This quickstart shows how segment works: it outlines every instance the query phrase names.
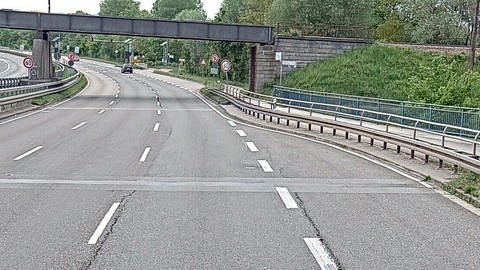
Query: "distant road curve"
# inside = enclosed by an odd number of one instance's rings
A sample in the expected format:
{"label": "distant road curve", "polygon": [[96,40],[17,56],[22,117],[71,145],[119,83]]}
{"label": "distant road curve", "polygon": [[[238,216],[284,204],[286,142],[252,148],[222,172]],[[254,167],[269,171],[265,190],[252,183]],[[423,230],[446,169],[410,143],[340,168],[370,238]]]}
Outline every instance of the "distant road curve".
{"label": "distant road curve", "polygon": [[27,74],[27,70],[22,64],[22,57],[6,53],[0,52],[0,78],[4,78],[17,77],[26,76]]}

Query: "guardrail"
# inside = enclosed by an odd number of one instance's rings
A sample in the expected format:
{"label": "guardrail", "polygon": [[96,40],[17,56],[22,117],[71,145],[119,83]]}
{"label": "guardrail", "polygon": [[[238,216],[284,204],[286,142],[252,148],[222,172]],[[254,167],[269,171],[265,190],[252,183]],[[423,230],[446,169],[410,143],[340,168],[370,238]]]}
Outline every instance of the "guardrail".
{"label": "guardrail", "polygon": [[[333,93],[323,92],[317,92],[279,86],[274,86],[272,95],[275,96],[289,99],[322,103],[340,105],[352,108],[364,109],[402,116],[417,118],[432,122],[473,129],[480,129],[480,109],[439,105],[435,104],[429,104],[374,98]],[[429,127],[430,130],[435,127]]]}
{"label": "guardrail", "polygon": [[29,78],[26,76],[22,77],[8,78],[0,78],[0,89],[2,89],[14,87],[20,86],[22,80],[27,79]]}
{"label": "guardrail", "polygon": [[[243,111],[258,118],[262,117],[265,121],[268,116],[271,123],[275,119],[279,125],[282,119],[288,127],[291,121],[296,122],[297,129],[303,125],[309,131],[315,126],[319,127],[320,132],[324,132],[324,127],[330,128],[335,137],[338,130],[343,131],[347,140],[351,134],[356,134],[358,142],[362,142],[362,137],[370,138],[370,145],[373,146],[375,140],[383,141],[383,148],[387,150],[387,144],[397,145],[397,153],[400,153],[402,147],[410,149],[411,158],[415,157],[416,151],[421,153],[428,164],[430,156],[438,158],[438,166],[443,167],[444,161],[453,164],[455,173],[460,166],[480,174],[480,162],[478,152],[478,147],[480,136],[480,131],[432,122],[385,113],[336,105],[294,100],[264,95],[229,86],[223,86],[223,90],[212,90],[218,95],[228,100]],[[450,128],[474,135],[474,139],[456,136],[447,133]],[[442,132],[433,131],[427,128],[428,125],[436,125],[443,128]],[[405,122],[413,122],[413,125],[400,124],[393,118],[400,118]],[[291,105],[295,103],[301,102],[303,106]],[[326,105],[329,109],[318,108]],[[332,119],[320,116],[327,115]],[[384,119],[376,119],[380,115]]]}
{"label": "guardrail", "polygon": [[25,102],[34,98],[42,96],[59,92],[64,90],[77,82],[80,78],[80,73],[75,70],[77,72],[72,76],[63,80],[52,82],[32,85],[26,86],[15,87],[6,89],[0,91],[0,112],[2,112],[12,108],[12,104]]}

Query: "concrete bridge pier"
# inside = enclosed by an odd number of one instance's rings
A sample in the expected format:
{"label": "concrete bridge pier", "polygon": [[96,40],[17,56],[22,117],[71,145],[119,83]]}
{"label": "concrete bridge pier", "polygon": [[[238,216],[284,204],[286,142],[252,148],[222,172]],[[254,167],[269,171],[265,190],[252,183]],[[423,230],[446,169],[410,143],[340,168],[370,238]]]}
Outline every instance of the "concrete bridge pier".
{"label": "concrete bridge pier", "polygon": [[34,67],[29,74],[29,80],[42,81],[51,81],[54,77],[54,71],[52,63],[51,50],[49,39],[49,33],[46,31],[40,31],[36,33],[36,36],[33,42],[32,55],[35,63]]}

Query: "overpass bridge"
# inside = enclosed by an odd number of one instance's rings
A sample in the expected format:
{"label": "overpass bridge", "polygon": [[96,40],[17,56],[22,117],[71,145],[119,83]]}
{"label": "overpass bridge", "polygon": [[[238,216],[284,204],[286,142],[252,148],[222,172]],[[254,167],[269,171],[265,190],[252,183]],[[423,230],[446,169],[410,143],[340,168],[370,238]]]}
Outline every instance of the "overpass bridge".
{"label": "overpass bridge", "polygon": [[37,35],[34,41],[32,53],[38,67],[38,78],[43,80],[52,78],[53,73],[50,44],[48,37],[48,32],[63,32],[92,34],[115,35],[169,38],[235,42],[242,42],[264,44],[274,44],[274,28],[269,26],[238,24],[229,24],[205,22],[141,19],[117,17],[93,16],[62,14],[56,14],[7,10],[3,9],[0,13],[0,28],[4,28],[37,31]]}

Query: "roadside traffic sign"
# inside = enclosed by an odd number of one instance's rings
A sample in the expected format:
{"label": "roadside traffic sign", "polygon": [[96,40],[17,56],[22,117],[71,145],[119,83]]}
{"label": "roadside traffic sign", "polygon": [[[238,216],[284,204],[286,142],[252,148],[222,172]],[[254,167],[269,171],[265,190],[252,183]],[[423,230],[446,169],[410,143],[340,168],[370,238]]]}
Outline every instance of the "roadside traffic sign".
{"label": "roadside traffic sign", "polygon": [[73,61],[75,57],[75,54],[72,52],[71,51],[68,55],[68,58]]}
{"label": "roadside traffic sign", "polygon": [[69,66],[73,66],[74,65],[74,61],[73,60],[69,60],[68,63]]}
{"label": "roadside traffic sign", "polygon": [[25,67],[25,68],[29,69],[33,68],[34,64],[34,61],[32,57],[25,57],[23,60],[23,64]]}
{"label": "roadside traffic sign", "polygon": [[219,60],[219,56],[216,54],[212,54],[211,59],[211,60],[213,63],[217,63]]}
{"label": "roadside traffic sign", "polygon": [[224,59],[221,63],[221,67],[222,71],[227,72],[229,72],[231,69],[231,64],[229,60],[228,59]]}

